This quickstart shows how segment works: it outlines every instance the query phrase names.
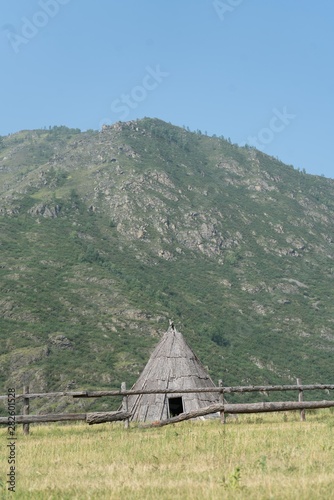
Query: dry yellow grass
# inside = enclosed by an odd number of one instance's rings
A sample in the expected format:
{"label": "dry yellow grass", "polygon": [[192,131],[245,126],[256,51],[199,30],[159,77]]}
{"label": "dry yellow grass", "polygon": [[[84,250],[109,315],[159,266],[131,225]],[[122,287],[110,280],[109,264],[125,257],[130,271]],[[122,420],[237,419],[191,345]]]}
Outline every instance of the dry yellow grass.
{"label": "dry yellow grass", "polygon": [[[204,500],[209,499],[256,499],[295,500],[334,499],[334,414],[327,410],[322,412],[309,412],[305,423],[300,423],[298,414],[276,414],[261,416],[246,416],[230,421],[224,426],[217,421],[201,422],[188,422],[159,429],[141,429],[133,427],[127,432],[120,424],[107,424],[89,427],[84,424],[64,425],[32,426],[30,436],[23,436],[22,430],[18,428],[17,453],[17,499],[111,499],[115,500],[176,499]],[[0,477],[3,483],[2,498],[7,498],[4,480],[8,467],[5,456],[6,430],[0,429],[0,442],[2,447]]]}

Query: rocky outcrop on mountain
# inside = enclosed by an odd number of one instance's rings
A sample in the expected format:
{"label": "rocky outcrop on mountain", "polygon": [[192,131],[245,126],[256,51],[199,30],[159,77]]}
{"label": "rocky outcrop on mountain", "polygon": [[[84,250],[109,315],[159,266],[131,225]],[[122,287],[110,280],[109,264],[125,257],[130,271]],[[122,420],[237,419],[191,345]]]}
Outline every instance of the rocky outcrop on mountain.
{"label": "rocky outcrop on mountain", "polygon": [[70,340],[66,338],[66,336],[62,334],[57,333],[49,336],[49,338],[50,344],[58,349],[71,349],[73,348],[73,344]]}
{"label": "rocky outcrop on mountain", "polygon": [[59,214],[61,209],[60,205],[51,206],[51,207],[43,203],[39,203],[41,204],[36,205],[29,210],[28,213],[33,216],[40,216],[52,218],[57,217]]}

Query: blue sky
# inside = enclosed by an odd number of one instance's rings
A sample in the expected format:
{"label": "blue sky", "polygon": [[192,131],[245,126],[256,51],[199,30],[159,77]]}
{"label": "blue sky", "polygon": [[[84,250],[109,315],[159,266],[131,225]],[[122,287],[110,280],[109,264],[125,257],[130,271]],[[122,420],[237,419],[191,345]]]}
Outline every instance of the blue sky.
{"label": "blue sky", "polygon": [[99,129],[101,124],[150,116],[195,130],[228,137],[235,143],[253,145],[267,153],[310,173],[334,178],[332,150],[334,77],[333,55],[334,51],[334,1],[325,0],[188,0],[2,0],[0,8],[1,105],[0,136],[20,130],[62,125],[84,129]]}

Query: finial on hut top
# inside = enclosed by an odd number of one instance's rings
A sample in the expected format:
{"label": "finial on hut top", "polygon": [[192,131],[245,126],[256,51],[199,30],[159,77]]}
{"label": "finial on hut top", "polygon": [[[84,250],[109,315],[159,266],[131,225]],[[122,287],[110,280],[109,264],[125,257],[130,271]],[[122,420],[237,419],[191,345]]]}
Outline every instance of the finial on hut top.
{"label": "finial on hut top", "polygon": [[174,330],[175,330],[174,322],[170,319],[169,320],[169,324],[171,329]]}

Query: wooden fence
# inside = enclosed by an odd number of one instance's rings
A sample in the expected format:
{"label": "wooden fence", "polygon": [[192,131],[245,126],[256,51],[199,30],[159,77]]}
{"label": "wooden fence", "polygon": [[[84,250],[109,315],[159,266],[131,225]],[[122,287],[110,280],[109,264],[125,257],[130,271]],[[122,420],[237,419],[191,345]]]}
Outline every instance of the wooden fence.
{"label": "wooden fence", "polygon": [[[125,421],[125,427],[128,428],[131,414],[128,410],[128,396],[144,394],[172,394],[203,393],[207,392],[214,393],[219,393],[219,403],[198,410],[194,412],[184,413],[180,415],[151,425],[161,426],[213,413],[220,412],[222,422],[225,422],[225,414],[259,413],[264,412],[291,411],[300,410],[301,421],[305,421],[305,409],[329,408],[334,406],[334,401],[303,401],[304,391],[323,390],[329,391],[334,389],[334,384],[325,384],[302,385],[301,380],[297,378],[297,384],[293,385],[259,386],[238,386],[224,387],[221,380],[218,387],[193,389],[164,389],[142,390],[126,390],[126,384],[122,383],[121,390],[105,391],[73,391],[45,393],[30,393],[28,385],[24,387],[23,394],[15,394],[15,400],[23,402],[23,415],[15,415],[15,422],[23,425],[24,433],[29,435],[29,423],[68,421],[85,421],[91,425],[99,423],[121,420]],[[75,398],[90,398],[123,396],[122,411],[114,412],[75,413],[36,415],[30,415],[30,400],[38,398],[52,398],[65,396]],[[298,401],[284,402],[270,402],[239,404],[227,404],[224,399],[225,394],[254,392],[267,393],[274,391],[298,391]],[[0,424],[8,424],[10,417],[0,417]],[[7,400],[8,395],[1,395],[0,400]]]}

